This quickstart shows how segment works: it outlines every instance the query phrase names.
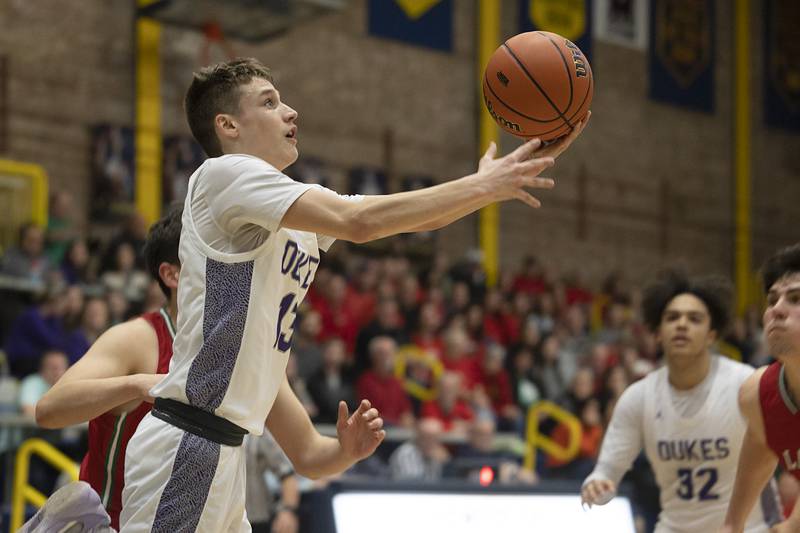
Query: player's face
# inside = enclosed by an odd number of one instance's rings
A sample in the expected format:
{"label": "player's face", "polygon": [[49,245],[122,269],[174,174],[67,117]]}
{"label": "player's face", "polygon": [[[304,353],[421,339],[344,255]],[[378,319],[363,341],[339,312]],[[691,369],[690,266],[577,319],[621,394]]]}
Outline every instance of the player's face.
{"label": "player's face", "polygon": [[769,290],[767,297],[767,305],[763,318],[765,335],[771,355],[777,358],[782,358],[793,355],[800,356],[800,273],[795,273],[784,277],[775,282]]}
{"label": "player's face", "polygon": [[706,353],[716,339],[716,332],[711,329],[711,318],[705,303],[699,298],[692,294],[684,293],[676,296],[670,301],[662,314],[662,318],[658,334],[658,338],[669,363],[690,363]]}
{"label": "player's face", "polygon": [[240,88],[239,113],[235,116],[239,132],[240,149],[244,152],[260,157],[281,171],[293,163],[298,158],[297,141],[297,127],[295,123],[298,113],[280,100],[280,95],[271,82],[260,78],[256,78]]}

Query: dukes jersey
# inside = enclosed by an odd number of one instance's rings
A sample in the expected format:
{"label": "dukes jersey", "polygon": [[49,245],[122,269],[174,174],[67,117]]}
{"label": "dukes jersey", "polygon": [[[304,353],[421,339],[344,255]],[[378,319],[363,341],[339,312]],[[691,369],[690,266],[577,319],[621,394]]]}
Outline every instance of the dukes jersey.
{"label": "dukes jersey", "polygon": [[[126,449],[129,441],[143,417],[151,410],[152,404],[143,402],[129,412],[117,415],[109,412],[99,416],[89,422],[88,433],[88,451],[81,464],[80,480],[88,482],[98,494],[111,519],[111,525],[115,530],[119,530],[119,516],[121,508],[121,495],[124,482],[124,461]],[[166,373],[172,356],[172,344],[175,331],[168,313],[163,309],[157,312],[147,313],[141,316],[155,329],[158,341],[158,360],[156,373]]]}
{"label": "dukes jersey", "polygon": [[760,378],[759,387],[759,397],[766,438],[768,446],[777,456],[782,467],[800,481],[800,413],[797,406],[789,393],[786,381],[784,366],[778,361],[768,366]]}
{"label": "dukes jersey", "polygon": [[[610,479],[617,485],[643,447],[651,464],[660,490],[661,513],[656,528],[656,533],[687,532],[709,533],[722,526],[733,488],[741,445],[747,425],[738,407],[738,389],[754,369],[724,357],[713,356],[709,374],[702,383],[689,391],[677,391],[669,385],[667,368],[663,367],[627,388],[617,404],[603,444],[597,466],[587,481],[598,478]],[[768,532],[770,523],[780,521],[778,502],[772,486],[768,486],[760,502],[748,518],[745,529],[747,533]],[[676,405],[689,406],[689,410],[679,409]]]}
{"label": "dukes jersey", "polygon": [[173,399],[202,409],[226,419],[256,435],[262,434],[266,417],[284,379],[296,318],[296,311],[311,284],[320,260],[319,249],[326,250],[334,239],[281,227],[282,218],[294,201],[313,186],[294,181],[261,159],[244,154],[230,154],[206,160],[190,178],[183,214],[179,254],[182,266],[178,290],[178,320],[173,356],[167,377],[150,391],[153,396]]}

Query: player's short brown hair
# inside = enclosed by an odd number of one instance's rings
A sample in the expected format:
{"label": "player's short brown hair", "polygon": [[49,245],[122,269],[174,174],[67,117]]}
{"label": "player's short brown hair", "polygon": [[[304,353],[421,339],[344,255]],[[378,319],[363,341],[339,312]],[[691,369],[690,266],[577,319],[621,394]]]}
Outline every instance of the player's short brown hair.
{"label": "player's short brown hair", "polygon": [[775,282],[786,276],[800,273],[800,244],[795,244],[783,248],[779,250],[769,258],[765,262],[761,270],[765,293],[767,293]]}
{"label": "player's short brown hair", "polygon": [[193,135],[209,157],[218,157],[223,155],[221,144],[215,130],[215,117],[221,113],[234,114],[239,110],[240,87],[249,83],[254,79],[261,78],[270,82],[274,82],[270,69],[254,58],[237,58],[233,60],[205,67],[194,73],[192,82],[187,91],[184,102],[184,108],[189,125]]}

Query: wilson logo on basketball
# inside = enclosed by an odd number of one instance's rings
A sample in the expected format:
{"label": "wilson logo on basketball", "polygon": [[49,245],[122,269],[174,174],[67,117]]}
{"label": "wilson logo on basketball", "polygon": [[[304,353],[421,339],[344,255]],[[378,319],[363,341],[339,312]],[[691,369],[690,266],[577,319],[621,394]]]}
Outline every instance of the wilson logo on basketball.
{"label": "wilson logo on basketball", "polygon": [[504,86],[508,86],[509,80],[502,72],[498,71],[497,74],[497,78]]}
{"label": "wilson logo on basketball", "polygon": [[582,53],[578,47],[575,44],[568,40],[565,40],[565,44],[570,50],[572,54],[572,59],[574,63],[575,67],[575,71],[576,77],[585,77],[587,74],[586,68],[586,64]]}
{"label": "wilson logo on basketball", "polygon": [[499,115],[495,112],[491,103],[484,94],[484,100],[488,111],[493,118],[504,127],[508,129],[512,129],[518,132],[522,132],[519,124],[510,121],[503,117]]}

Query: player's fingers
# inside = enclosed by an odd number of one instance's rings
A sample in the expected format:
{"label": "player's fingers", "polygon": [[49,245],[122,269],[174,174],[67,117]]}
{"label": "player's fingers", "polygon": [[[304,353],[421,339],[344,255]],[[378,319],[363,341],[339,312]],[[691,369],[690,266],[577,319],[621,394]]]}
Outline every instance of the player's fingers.
{"label": "player's fingers", "polygon": [[555,184],[554,180],[549,178],[535,177],[525,177],[523,180],[523,186],[531,188],[552,189]]}
{"label": "player's fingers", "polygon": [[518,163],[518,171],[522,174],[529,176],[536,176],[548,168],[553,167],[555,160],[553,157],[535,157],[535,158],[522,162]]}
{"label": "player's fingers", "polygon": [[348,408],[346,402],[340,400],[338,407],[338,418],[337,425],[347,424],[348,420]]}
{"label": "player's fingers", "polygon": [[362,414],[362,418],[369,421],[379,416],[379,413],[377,409],[373,408],[370,409]]}
{"label": "player's fingers", "polygon": [[511,158],[517,161],[524,161],[530,158],[534,151],[536,151],[541,145],[541,140],[538,138],[534,138],[524,143],[512,152],[510,155]]}
{"label": "player's fingers", "polygon": [[536,198],[523,190],[519,190],[515,195],[515,198],[525,203],[533,208],[537,208],[541,207],[541,202]]}
{"label": "player's fingers", "polygon": [[595,480],[590,484],[589,488],[591,499],[590,497],[590,501],[594,506],[599,502],[604,491],[602,487],[602,482]]}
{"label": "player's fingers", "polygon": [[379,443],[383,441],[385,439],[386,435],[386,431],[382,429],[375,434]]}
{"label": "player's fingers", "polygon": [[616,490],[613,482],[609,480],[600,480],[599,484],[602,493],[614,492]]}
{"label": "player's fingers", "polygon": [[382,428],[383,426],[383,422],[382,418],[378,417],[368,423],[368,428],[372,430],[377,430]]}
{"label": "player's fingers", "polygon": [[497,152],[497,145],[493,140],[489,145],[486,151],[482,157],[480,162],[490,161],[494,159]]}
{"label": "player's fingers", "polygon": [[588,112],[586,117],[572,129],[570,133],[551,144],[538,151],[536,155],[540,157],[547,156],[557,157],[567,149],[582,132],[585,128],[592,112]]}
{"label": "player's fingers", "polygon": [[358,415],[362,415],[366,412],[371,408],[371,404],[368,399],[363,399],[360,404],[357,410],[354,414],[354,416]]}

